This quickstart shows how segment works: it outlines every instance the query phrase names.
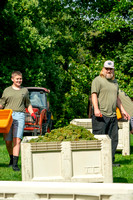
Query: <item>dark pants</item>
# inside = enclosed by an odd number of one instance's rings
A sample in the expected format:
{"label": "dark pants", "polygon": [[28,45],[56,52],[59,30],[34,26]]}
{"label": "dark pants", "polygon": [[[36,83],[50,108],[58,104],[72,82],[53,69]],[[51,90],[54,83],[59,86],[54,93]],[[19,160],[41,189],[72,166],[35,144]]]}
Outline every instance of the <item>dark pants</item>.
{"label": "dark pants", "polygon": [[110,139],[111,137],[112,149],[112,160],[113,162],[115,158],[115,154],[118,143],[118,124],[117,117],[105,117],[107,116],[100,117],[96,117],[94,114],[92,117],[92,125],[93,133],[94,135],[105,134],[109,135]]}

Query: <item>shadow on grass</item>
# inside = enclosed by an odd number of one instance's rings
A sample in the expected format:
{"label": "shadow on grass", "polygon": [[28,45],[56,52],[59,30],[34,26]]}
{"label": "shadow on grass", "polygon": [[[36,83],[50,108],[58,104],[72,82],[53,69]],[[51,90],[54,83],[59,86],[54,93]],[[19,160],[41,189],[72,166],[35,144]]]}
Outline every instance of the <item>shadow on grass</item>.
{"label": "shadow on grass", "polygon": [[128,183],[127,179],[125,178],[118,177],[114,177],[113,179],[113,183]]}
{"label": "shadow on grass", "polygon": [[0,163],[0,167],[6,167],[7,169],[8,165],[9,164],[2,163]]}
{"label": "shadow on grass", "polygon": [[[11,168],[13,167],[9,167],[9,164],[1,163],[0,162],[0,167],[1,167],[5,168],[3,167],[7,168]],[[19,168],[21,168],[21,164],[18,164]]]}
{"label": "shadow on grass", "polygon": [[114,163],[118,163],[124,165],[130,164],[132,161],[128,159],[124,158],[124,160],[120,160]]}
{"label": "shadow on grass", "polygon": [[130,146],[130,153],[133,154],[133,146]]}

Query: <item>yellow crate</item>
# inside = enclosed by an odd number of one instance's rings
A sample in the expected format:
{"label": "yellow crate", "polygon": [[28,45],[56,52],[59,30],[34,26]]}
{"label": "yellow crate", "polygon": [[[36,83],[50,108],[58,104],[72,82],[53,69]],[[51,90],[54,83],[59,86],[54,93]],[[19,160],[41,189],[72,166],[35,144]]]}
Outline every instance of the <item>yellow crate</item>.
{"label": "yellow crate", "polygon": [[12,116],[12,109],[2,109],[4,110],[0,110],[0,133],[8,133],[12,124],[13,121]]}

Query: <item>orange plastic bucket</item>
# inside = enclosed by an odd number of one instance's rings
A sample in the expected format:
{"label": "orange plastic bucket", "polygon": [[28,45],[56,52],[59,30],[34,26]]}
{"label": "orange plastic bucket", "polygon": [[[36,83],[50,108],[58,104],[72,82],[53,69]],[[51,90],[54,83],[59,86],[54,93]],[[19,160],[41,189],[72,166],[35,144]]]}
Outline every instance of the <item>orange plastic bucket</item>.
{"label": "orange plastic bucket", "polygon": [[122,118],[122,116],[119,108],[117,106],[116,109],[116,115],[118,120]]}
{"label": "orange plastic bucket", "polygon": [[0,112],[0,133],[8,133],[12,124],[13,121],[12,116],[12,109],[1,109]]}

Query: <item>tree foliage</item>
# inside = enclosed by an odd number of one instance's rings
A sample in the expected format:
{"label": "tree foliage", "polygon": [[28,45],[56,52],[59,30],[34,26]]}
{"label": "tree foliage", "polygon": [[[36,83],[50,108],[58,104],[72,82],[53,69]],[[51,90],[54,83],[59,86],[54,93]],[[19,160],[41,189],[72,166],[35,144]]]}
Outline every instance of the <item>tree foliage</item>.
{"label": "tree foliage", "polygon": [[20,70],[23,74],[23,86],[40,86],[49,88],[51,91],[50,96],[51,108],[53,112],[55,121],[55,127],[66,125],[74,118],[80,118],[87,117],[87,112],[88,98],[90,94],[91,83],[94,78],[98,75],[102,68],[104,61],[108,59],[114,60],[116,71],[116,77],[121,88],[131,97],[133,97],[133,52],[132,48],[133,44],[133,27],[132,23],[133,13],[133,5],[132,1],[120,0],[98,0],[84,1],[78,0],[41,0],[4,0],[0,2],[0,48],[1,46],[0,57],[1,72],[0,79],[0,94],[4,88],[11,84],[10,75],[13,70]]}

